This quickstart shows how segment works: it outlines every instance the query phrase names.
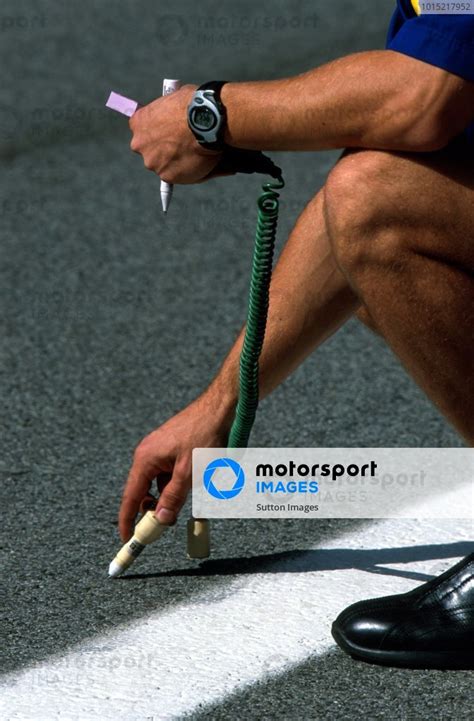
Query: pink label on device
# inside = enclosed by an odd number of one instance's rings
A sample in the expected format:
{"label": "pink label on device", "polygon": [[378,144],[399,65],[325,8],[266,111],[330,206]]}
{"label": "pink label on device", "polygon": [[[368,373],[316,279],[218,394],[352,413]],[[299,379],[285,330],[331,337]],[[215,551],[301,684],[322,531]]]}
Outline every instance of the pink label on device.
{"label": "pink label on device", "polygon": [[106,108],[107,107],[127,116],[130,117],[134,114],[138,107],[138,103],[133,100],[114,92],[111,92],[106,104]]}

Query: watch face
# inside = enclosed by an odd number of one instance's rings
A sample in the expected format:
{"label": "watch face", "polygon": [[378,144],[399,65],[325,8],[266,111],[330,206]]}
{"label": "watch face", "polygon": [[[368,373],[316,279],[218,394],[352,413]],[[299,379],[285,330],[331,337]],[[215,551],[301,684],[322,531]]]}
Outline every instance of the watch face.
{"label": "watch face", "polygon": [[206,107],[200,108],[194,108],[192,112],[191,121],[193,125],[196,129],[204,131],[208,131],[212,129],[217,123],[217,119],[214,113],[210,109]]}

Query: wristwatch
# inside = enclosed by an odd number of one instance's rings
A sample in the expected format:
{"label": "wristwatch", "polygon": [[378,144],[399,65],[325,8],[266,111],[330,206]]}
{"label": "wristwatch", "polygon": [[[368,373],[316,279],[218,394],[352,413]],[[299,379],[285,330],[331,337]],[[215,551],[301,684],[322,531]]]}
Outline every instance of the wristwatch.
{"label": "wristwatch", "polygon": [[220,98],[221,88],[229,81],[209,81],[200,86],[195,92],[187,110],[189,127],[200,144],[203,148],[222,151],[227,147],[224,141],[224,136],[226,125],[226,110]]}

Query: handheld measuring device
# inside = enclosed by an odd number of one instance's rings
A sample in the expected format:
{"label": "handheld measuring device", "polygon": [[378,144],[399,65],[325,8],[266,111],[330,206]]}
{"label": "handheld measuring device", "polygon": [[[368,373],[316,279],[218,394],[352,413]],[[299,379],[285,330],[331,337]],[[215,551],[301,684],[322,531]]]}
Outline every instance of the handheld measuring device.
{"label": "handheld measuring device", "polygon": [[[264,183],[257,204],[258,211],[245,336],[240,358],[239,375],[239,393],[235,416],[228,438],[227,448],[242,448],[247,447],[258,406],[258,363],[263,344],[268,313],[269,295],[279,210],[279,191],[285,186],[282,172],[268,157],[257,151],[226,147],[219,165],[219,170],[249,173],[257,172],[270,175],[274,181]],[[128,568],[146,545],[158,539],[167,527],[159,523],[152,511],[147,511],[136,526],[134,536],[124,545],[110,565],[108,574],[114,578]],[[189,558],[204,558],[209,556],[209,522],[205,519],[190,518],[187,525],[188,553]],[[105,106],[130,117],[141,107],[137,102],[112,91]],[[161,181],[161,196],[164,213],[168,210],[174,187]],[[181,85],[181,81],[165,79],[163,83],[163,95],[176,91]]]}

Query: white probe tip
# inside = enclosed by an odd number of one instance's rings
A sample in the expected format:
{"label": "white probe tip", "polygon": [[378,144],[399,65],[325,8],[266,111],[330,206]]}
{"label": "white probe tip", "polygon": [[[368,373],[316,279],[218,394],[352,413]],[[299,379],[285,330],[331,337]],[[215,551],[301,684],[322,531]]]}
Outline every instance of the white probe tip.
{"label": "white probe tip", "polygon": [[124,569],[117,562],[113,561],[112,561],[109,566],[108,573],[110,578],[111,577],[116,577],[121,574]]}

